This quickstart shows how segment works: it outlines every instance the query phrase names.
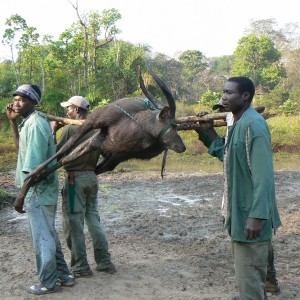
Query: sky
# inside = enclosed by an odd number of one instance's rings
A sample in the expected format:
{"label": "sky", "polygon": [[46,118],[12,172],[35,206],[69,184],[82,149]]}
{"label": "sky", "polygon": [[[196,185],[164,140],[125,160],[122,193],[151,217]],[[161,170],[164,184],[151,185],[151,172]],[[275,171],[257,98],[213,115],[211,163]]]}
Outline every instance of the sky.
{"label": "sky", "polygon": [[[253,0],[249,1],[235,0],[123,0],[78,0],[80,14],[94,10],[101,12],[105,9],[116,8],[123,18],[116,23],[121,32],[116,38],[130,42],[136,45],[141,44],[150,45],[153,53],[159,52],[175,58],[180,52],[187,50],[198,50],[208,57],[227,55],[233,54],[239,39],[245,34],[245,30],[250,27],[250,20],[275,19],[280,27],[290,22],[300,23],[299,5],[297,0]],[[77,16],[75,11],[68,0],[2,0],[0,6],[0,39],[2,40],[3,34],[6,27],[5,20],[14,14],[18,14],[25,19],[28,25],[36,28],[39,35],[51,34],[56,40],[61,32],[70,27],[72,23],[77,21]],[[9,58],[9,50],[0,43],[0,58]],[[76,3],[76,0],[70,0],[70,2]]]}

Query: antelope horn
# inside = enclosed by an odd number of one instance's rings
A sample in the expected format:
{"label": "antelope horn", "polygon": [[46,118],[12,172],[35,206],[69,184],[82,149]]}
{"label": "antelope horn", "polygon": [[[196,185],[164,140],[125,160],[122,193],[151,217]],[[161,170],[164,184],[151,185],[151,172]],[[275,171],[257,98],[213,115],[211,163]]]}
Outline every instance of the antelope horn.
{"label": "antelope horn", "polygon": [[138,66],[138,72],[140,87],[143,92],[148,99],[152,102],[157,109],[162,109],[164,106],[161,102],[156,99],[146,88],[144,82],[141,72],[141,68],[142,67]]}
{"label": "antelope horn", "polygon": [[173,118],[175,117],[176,107],[175,101],[173,96],[171,92],[162,79],[158,77],[150,67],[146,64],[148,70],[151,75],[159,86],[160,88],[163,92],[168,102],[169,107],[170,109],[169,114],[171,118]]}

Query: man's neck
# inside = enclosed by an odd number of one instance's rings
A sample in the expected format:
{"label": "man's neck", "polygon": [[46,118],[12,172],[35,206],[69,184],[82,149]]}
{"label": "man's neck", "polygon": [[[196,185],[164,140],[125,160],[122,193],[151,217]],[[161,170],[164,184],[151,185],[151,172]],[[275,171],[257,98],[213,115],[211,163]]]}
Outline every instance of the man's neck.
{"label": "man's neck", "polygon": [[78,120],[85,120],[87,117],[87,115],[80,115],[78,114],[75,119]]}
{"label": "man's neck", "polygon": [[234,120],[234,123],[238,121],[242,116],[246,110],[251,106],[249,105],[245,106],[243,106],[240,110],[236,112],[232,112]]}
{"label": "man's neck", "polygon": [[24,120],[28,118],[34,111],[35,113],[35,109],[34,109],[30,111],[29,111],[24,115],[23,115],[20,117]]}

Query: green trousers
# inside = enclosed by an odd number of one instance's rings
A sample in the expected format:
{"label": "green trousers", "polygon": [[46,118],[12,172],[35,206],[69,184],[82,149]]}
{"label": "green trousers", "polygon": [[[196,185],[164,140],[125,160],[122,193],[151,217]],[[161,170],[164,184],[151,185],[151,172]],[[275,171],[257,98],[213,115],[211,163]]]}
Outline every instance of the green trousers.
{"label": "green trousers", "polygon": [[71,250],[71,264],[72,270],[77,272],[84,271],[90,268],[87,258],[84,228],[85,221],[93,243],[94,257],[96,264],[105,267],[109,265],[111,261],[110,253],[108,251],[108,243],[104,232],[100,222],[99,210],[97,197],[98,189],[98,179],[94,171],[74,171],[75,188],[74,203],[70,207],[70,188],[68,178],[66,178],[62,193],[63,230],[67,243],[68,248]]}
{"label": "green trousers", "polygon": [[268,256],[268,263],[267,274],[267,278],[266,276],[267,281],[274,282],[276,281],[276,271],[274,263],[274,251],[273,247],[272,242],[269,243]]}
{"label": "green trousers", "polygon": [[236,242],[232,242],[232,248],[234,261],[234,265],[236,280],[238,285],[240,300],[265,300],[265,285],[267,273],[269,248],[270,241],[263,241],[265,242],[246,243]]}

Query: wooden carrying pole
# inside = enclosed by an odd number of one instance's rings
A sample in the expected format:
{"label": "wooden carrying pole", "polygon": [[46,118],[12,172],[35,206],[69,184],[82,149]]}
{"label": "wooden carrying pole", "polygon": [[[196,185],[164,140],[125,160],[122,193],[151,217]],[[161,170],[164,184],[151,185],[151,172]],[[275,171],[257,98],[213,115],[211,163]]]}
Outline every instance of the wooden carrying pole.
{"label": "wooden carrying pole", "polygon": [[[226,126],[226,117],[229,112],[221,112],[223,113],[219,113],[207,114],[203,116],[192,116],[180,117],[176,119],[176,122],[178,126],[178,130],[190,130],[198,128],[200,128],[201,125],[197,122],[206,121],[210,119],[214,120],[214,125],[212,126],[217,127]],[[47,119],[51,121],[57,121],[66,125],[70,124],[73,125],[82,125],[84,121],[85,120],[74,120],[67,118],[59,117],[47,114],[46,115]],[[266,119],[267,119],[273,116],[272,114],[268,113],[264,113],[265,108],[264,106],[260,106],[255,108],[257,112],[258,112]]]}
{"label": "wooden carrying pole", "polygon": [[[228,112],[223,112],[221,113],[217,113],[207,114],[203,116],[194,116],[180,117],[176,119],[176,123],[178,124],[187,123],[193,123],[203,121],[207,121],[208,119],[217,120],[225,120],[227,115],[230,113]],[[255,110],[260,113],[264,112],[265,108],[264,106],[258,106],[260,107],[256,107]]]}
{"label": "wooden carrying pole", "polygon": [[[177,125],[177,130],[191,130],[199,128],[201,128],[201,125],[197,122],[198,123],[194,123],[190,122],[191,123],[182,123]],[[217,127],[226,126],[226,121],[222,120],[217,120],[215,121],[214,122],[213,127]],[[265,118],[263,119],[267,119],[275,115],[268,112],[265,113],[261,113],[261,115]]]}
{"label": "wooden carrying pole", "polygon": [[45,114],[46,118],[50,121],[56,121],[64,124],[65,125],[82,125],[84,121],[85,120],[75,120],[67,118],[59,117],[47,114]]}

